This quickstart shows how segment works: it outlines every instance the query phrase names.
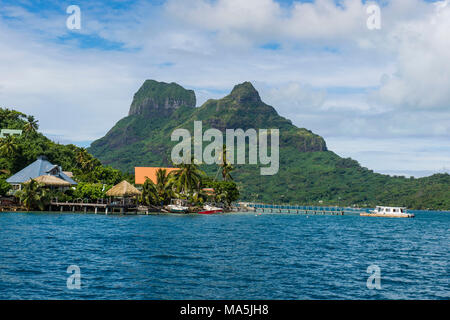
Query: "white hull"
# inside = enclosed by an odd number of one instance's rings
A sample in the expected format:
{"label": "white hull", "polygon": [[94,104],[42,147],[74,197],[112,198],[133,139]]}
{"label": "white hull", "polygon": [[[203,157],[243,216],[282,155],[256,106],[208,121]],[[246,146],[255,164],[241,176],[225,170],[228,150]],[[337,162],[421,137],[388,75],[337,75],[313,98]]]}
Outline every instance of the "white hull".
{"label": "white hull", "polygon": [[382,217],[399,218],[413,218],[414,216],[414,214],[401,213],[361,213],[360,216],[378,217]]}
{"label": "white hull", "polygon": [[220,212],[218,211],[223,211],[223,209],[218,207],[216,207],[209,205],[204,205],[203,209],[204,209],[208,211],[215,211]]}
{"label": "white hull", "polygon": [[181,206],[179,205],[168,205],[167,208],[170,212],[179,213],[183,212],[187,212],[188,211],[188,207]]}
{"label": "white hull", "polygon": [[413,218],[415,214],[411,214],[406,212],[406,208],[398,207],[389,207],[377,206],[376,208],[369,213],[361,213],[360,216],[380,217],[401,218]]}

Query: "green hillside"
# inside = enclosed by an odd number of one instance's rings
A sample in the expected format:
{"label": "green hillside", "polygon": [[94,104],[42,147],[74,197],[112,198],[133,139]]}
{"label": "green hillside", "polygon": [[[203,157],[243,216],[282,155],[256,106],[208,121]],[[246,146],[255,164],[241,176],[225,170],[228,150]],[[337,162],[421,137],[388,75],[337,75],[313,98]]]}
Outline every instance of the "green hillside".
{"label": "green hillside", "polygon": [[[261,176],[258,165],[238,165],[233,172],[234,179],[238,183],[243,200],[284,203],[373,206],[378,204],[389,205],[400,205],[418,209],[430,208],[437,209],[450,209],[450,174],[437,174],[430,177],[418,179],[381,175],[361,166],[353,159],[344,159],[327,149],[324,139],[308,130],[294,126],[291,121],[278,115],[275,109],[261,101],[259,94],[249,81],[235,86],[231,93],[222,99],[206,101],[200,108],[195,108],[195,96],[192,91],[186,90],[175,84],[161,83],[148,79],[135,95],[128,116],[121,120],[102,138],[92,143],[89,151],[104,163],[125,171],[133,172],[135,166],[167,166],[171,164],[170,153],[175,143],[170,140],[171,133],[177,128],[187,128],[192,134],[194,120],[203,120],[203,131],[209,128],[226,129],[280,129],[280,168],[278,174],[271,176]],[[203,169],[210,174],[214,174],[216,167],[203,165]]]}
{"label": "green hillside", "polygon": [[100,161],[89,154],[84,149],[71,144],[65,145],[53,142],[38,131],[38,121],[32,116],[13,110],[0,108],[0,129],[16,129],[24,131],[20,136],[12,136],[0,139],[0,195],[5,194],[9,186],[5,183],[5,179],[27,166],[36,160],[38,156],[46,156],[50,162],[60,165],[64,171],[70,171],[74,173],[75,179],[79,182],[99,182],[107,184],[114,184],[119,182],[124,179],[132,180],[131,176],[111,167],[106,167],[102,165]]}

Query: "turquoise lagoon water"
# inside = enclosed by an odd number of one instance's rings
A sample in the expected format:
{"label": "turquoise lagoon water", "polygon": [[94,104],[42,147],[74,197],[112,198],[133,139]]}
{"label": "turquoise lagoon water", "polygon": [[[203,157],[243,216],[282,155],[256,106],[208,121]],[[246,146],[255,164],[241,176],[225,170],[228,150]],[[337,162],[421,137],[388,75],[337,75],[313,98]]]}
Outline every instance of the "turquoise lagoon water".
{"label": "turquoise lagoon water", "polygon": [[[86,214],[0,213],[0,299],[450,299],[449,278],[450,213],[417,212],[415,219],[397,219],[360,217],[356,215],[342,216],[312,216],[288,214],[262,214],[186,215],[112,216]],[[79,266],[81,274],[81,289],[67,289],[67,268],[71,265]],[[369,276],[367,269],[371,264],[380,267],[380,289],[368,289],[366,283]]]}

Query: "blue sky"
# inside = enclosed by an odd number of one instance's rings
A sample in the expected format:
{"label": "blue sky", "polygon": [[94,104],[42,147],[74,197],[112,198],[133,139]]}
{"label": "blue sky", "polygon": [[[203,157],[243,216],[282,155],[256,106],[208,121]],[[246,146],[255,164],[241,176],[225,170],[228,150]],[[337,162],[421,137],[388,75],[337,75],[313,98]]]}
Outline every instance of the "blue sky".
{"label": "blue sky", "polygon": [[[349,156],[377,172],[421,176],[450,170],[450,67],[447,61],[450,56],[450,4],[446,1],[402,0],[385,1],[333,0],[299,1],[252,0],[90,1],[0,1],[0,91],[0,105],[35,115],[40,121],[42,131],[57,141],[85,145],[102,136],[121,118],[126,116],[133,95],[145,79],[174,82],[195,90],[199,105],[208,99],[224,97],[237,82],[252,81],[265,102],[275,107],[280,114],[292,120],[298,126],[310,129],[324,137],[330,149],[342,156]],[[367,29],[367,6],[374,3],[381,5],[381,30]],[[78,5],[81,10],[81,30],[69,30],[66,26],[68,5]]]}

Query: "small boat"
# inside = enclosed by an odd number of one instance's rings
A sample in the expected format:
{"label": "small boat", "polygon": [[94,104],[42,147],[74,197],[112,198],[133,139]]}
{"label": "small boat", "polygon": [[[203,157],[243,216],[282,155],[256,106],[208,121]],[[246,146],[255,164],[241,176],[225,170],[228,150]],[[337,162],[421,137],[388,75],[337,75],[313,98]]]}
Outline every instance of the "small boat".
{"label": "small boat", "polygon": [[198,214],[208,214],[223,213],[224,210],[222,208],[216,207],[210,205],[206,205],[202,208],[205,210],[198,212]]}
{"label": "small boat", "polygon": [[384,217],[405,218],[413,218],[415,214],[407,213],[407,209],[403,207],[392,207],[380,206],[376,206],[376,208],[368,213],[360,213],[360,216],[380,217]]}
{"label": "small boat", "polygon": [[186,203],[186,201],[182,199],[172,199],[171,202],[171,204],[166,206],[166,208],[169,212],[174,213],[184,213],[188,212],[189,207],[182,205]]}
{"label": "small boat", "polygon": [[167,208],[170,211],[168,212],[177,213],[186,213],[188,211],[188,207],[185,207],[177,205],[168,205]]}

